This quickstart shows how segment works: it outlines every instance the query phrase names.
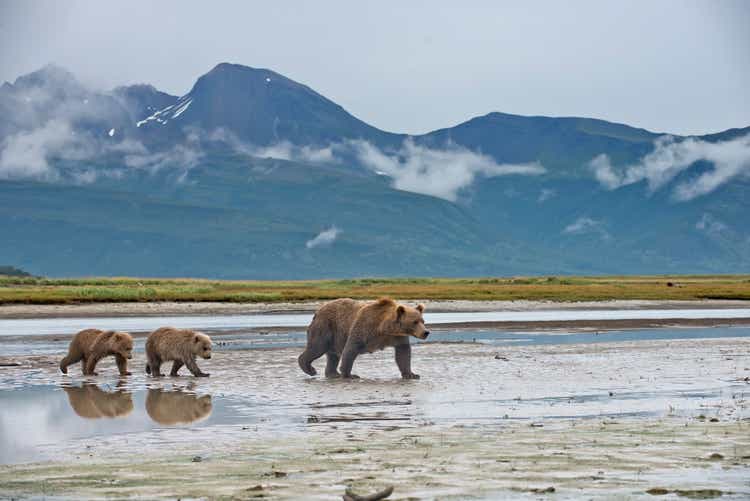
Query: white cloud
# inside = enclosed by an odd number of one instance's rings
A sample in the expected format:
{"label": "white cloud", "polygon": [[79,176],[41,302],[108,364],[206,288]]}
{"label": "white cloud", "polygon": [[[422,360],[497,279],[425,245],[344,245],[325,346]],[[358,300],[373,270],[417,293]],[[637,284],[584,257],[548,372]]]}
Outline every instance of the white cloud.
{"label": "white cloud", "polygon": [[539,203],[543,203],[548,200],[556,196],[557,194],[556,190],[552,189],[544,188],[540,191],[539,197],[538,195],[537,202]]}
{"label": "white cloud", "polygon": [[186,171],[197,165],[203,156],[203,151],[196,145],[188,143],[176,145],[168,150],[153,152],[146,150],[130,152],[124,156],[125,165],[130,168],[143,169],[154,171],[167,167],[172,167],[182,169]]}
{"label": "white cloud", "polygon": [[606,240],[610,238],[610,236],[605,227],[605,223],[603,221],[597,220],[587,216],[581,216],[572,223],[568,225],[563,229],[562,233],[572,235],[599,234],[602,238]]}
{"label": "white cloud", "polygon": [[415,144],[413,140],[407,138],[398,151],[388,154],[368,142],[360,140],[349,142],[356,156],[365,166],[378,173],[390,176],[396,189],[429,195],[452,201],[456,200],[461,190],[471,185],[478,176],[491,177],[517,174],[522,175],[539,175],[546,171],[539,163],[515,164],[498,164],[489,156],[471,151],[458,145],[449,144],[443,149],[433,149]]}
{"label": "white cloud", "polygon": [[212,141],[218,141],[226,143],[236,152],[250,156],[262,158],[271,158],[283,160],[316,163],[331,163],[336,161],[333,152],[334,147],[330,145],[326,147],[306,146],[299,146],[286,141],[282,141],[272,145],[266,146],[256,146],[242,141],[232,132],[222,128],[219,128],[208,134],[208,139]]}
{"label": "white cloud", "polygon": [[713,170],[707,171],[692,179],[681,182],[673,189],[673,196],[680,201],[689,200],[710,193],[727,182],[737,177],[750,175],[750,134],[730,140],[713,143],[693,138],[677,141],[672,136],[662,136],[655,141],[654,150],[643,157],[639,163],[619,169],[613,167],[608,156],[604,154],[595,157],[589,164],[597,180],[605,187],[610,190],[645,180],[650,190],[655,191],[663,187],[696,162],[705,161],[713,164]]}
{"label": "white cloud", "polygon": [[315,248],[321,246],[326,246],[332,244],[336,239],[341,232],[337,227],[333,226],[321,232],[312,239],[311,239],[306,242],[306,248],[310,249]]}
{"label": "white cloud", "polygon": [[699,221],[696,223],[695,228],[711,236],[719,236],[729,230],[729,227],[724,223],[708,213],[704,213]]}

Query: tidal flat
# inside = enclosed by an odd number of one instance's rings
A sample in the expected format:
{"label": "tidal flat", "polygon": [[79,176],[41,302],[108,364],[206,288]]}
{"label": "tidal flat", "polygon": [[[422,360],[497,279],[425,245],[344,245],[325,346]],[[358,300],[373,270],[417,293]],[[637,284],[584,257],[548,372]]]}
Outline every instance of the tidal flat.
{"label": "tidal flat", "polygon": [[750,494],[750,328],[717,327],[712,329],[655,329],[635,334],[625,331],[569,339],[565,333],[549,333],[558,343],[535,341],[539,333],[459,332],[440,342],[414,343],[413,368],[421,380],[401,381],[390,350],[358,358],[354,371],[363,379],[351,381],[306,377],[296,365],[300,340],[291,333],[286,347],[257,347],[242,336],[219,337],[213,359],[199,363],[212,377],[148,378],[140,351],[132,364],[133,376],[120,379],[111,360],[103,362],[98,377],[83,377],[73,366],[68,377],[57,372],[58,355],[47,349],[0,358],[0,492],[7,497],[114,498],[339,499],[347,487],[365,495],[394,485],[393,499],[586,498],[747,499]]}

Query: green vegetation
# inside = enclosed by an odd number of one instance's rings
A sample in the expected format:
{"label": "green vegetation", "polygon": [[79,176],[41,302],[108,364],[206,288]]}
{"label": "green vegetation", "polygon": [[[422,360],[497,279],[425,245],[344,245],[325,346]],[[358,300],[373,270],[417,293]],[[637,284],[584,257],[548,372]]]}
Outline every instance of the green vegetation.
{"label": "green vegetation", "polygon": [[24,277],[31,277],[30,274],[18,268],[11,266],[6,266],[0,265],[0,276]]}
{"label": "green vegetation", "polygon": [[688,276],[535,277],[497,278],[393,278],[370,278],[339,280],[290,281],[228,281],[180,279],[96,278],[61,279],[0,276],[0,304],[63,304],[68,303],[187,301],[203,302],[291,302],[349,297],[364,299],[389,296],[401,299],[468,300],[524,300],[589,301],[623,299],[679,300],[722,299],[750,300],[750,275],[725,275],[705,276]]}

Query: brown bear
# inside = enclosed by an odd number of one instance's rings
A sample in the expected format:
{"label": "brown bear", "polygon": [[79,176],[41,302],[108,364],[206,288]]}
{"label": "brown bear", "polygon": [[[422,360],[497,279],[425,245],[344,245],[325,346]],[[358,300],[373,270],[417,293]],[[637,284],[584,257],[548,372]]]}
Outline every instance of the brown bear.
{"label": "brown bear", "polygon": [[125,332],[109,331],[104,331],[97,329],[85,329],[76,334],[70,344],[67,356],[62,359],[59,366],[62,373],[67,374],[67,367],[80,361],[83,375],[97,375],[95,368],[98,362],[103,358],[109,356],[114,356],[121,376],[132,375],[127,370],[127,360],[132,359],[133,341],[131,335]]}
{"label": "brown bear", "polygon": [[186,424],[207,418],[212,412],[212,400],[210,395],[199,396],[179,390],[169,390],[149,388],[145,406],[148,414],[157,423],[165,425]]}
{"label": "brown bear", "polygon": [[195,377],[208,377],[209,373],[203,373],[196,363],[196,356],[205,359],[211,359],[212,342],[209,336],[192,330],[164,327],[156,330],[148,336],[145,346],[147,358],[146,372],[155,377],[162,376],[160,369],[162,362],[173,361],[170,376],[177,376],[180,368],[185,365]]}
{"label": "brown bear", "polygon": [[[328,302],[317,311],[307,331],[307,347],[298,359],[299,365],[304,372],[310,375],[317,374],[312,362],[324,354],[327,354],[326,377],[334,377],[357,378],[351,372],[354,361],[359,354],[370,353],[391,346],[395,348],[395,360],[403,378],[416,380],[420,377],[411,371],[411,349],[409,339],[410,335],[419,339],[426,339],[429,334],[425,327],[423,316],[424,306],[420,304],[415,308],[400,305],[391,299],[384,298],[368,303],[360,302],[345,298]],[[336,370],[341,358],[340,373]]]}
{"label": "brown bear", "polygon": [[104,391],[97,386],[92,384],[85,384],[80,387],[63,387],[64,391],[67,393],[71,407],[80,417],[94,419],[106,417],[111,418],[123,416],[130,414],[134,408],[131,394],[121,389],[111,392]]}

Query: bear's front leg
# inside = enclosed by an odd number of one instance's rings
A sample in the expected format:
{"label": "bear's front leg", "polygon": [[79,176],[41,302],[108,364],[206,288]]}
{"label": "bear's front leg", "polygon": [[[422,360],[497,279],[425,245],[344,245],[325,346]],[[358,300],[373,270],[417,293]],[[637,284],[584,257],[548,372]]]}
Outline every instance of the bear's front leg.
{"label": "bear's front leg", "polygon": [[116,354],[115,356],[118,369],[121,376],[128,376],[133,374],[127,370],[127,359],[120,354]]}
{"label": "bear's front leg", "polygon": [[351,335],[346,344],[341,357],[340,372],[342,378],[356,379],[360,377],[351,373],[355,359],[364,349],[364,343],[353,341]]}
{"label": "bear's front leg", "polygon": [[403,379],[418,379],[421,377],[411,371],[411,348],[407,338],[406,342],[395,346],[395,359]]}
{"label": "bear's front leg", "polygon": [[203,373],[197,365],[196,361],[192,358],[188,358],[185,362],[185,364],[192,374],[196,377],[207,377],[211,374],[207,373]]}

